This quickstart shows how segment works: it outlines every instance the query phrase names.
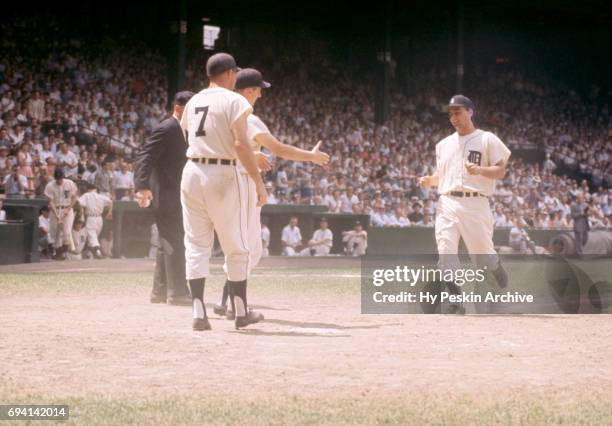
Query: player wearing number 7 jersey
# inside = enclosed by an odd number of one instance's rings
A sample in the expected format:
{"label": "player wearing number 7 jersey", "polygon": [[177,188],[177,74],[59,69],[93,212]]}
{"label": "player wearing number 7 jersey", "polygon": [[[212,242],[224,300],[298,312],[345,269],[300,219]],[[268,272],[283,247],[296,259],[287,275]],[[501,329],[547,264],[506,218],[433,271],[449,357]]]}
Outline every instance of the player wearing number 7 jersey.
{"label": "player wearing number 7 jersey", "polygon": [[247,138],[247,118],[253,109],[245,98],[232,91],[236,81],[237,66],[233,56],[223,53],[212,55],[207,61],[206,69],[210,82],[209,87],[194,95],[186,105],[180,122],[188,143],[187,160],[181,180],[181,197],[185,234],[186,274],[191,288],[193,308],[193,330],[207,330],[211,328],[207,318],[203,297],[205,280],[209,275],[209,262],[213,245],[215,230],[227,259],[227,273],[230,295],[235,302],[236,310],[235,328],[244,327],[254,322],[258,315],[248,311],[246,286],[249,267],[249,252],[246,229],[243,224],[247,201],[244,197],[236,164],[238,159],[254,183],[257,196],[257,206],[262,206],[268,197]]}
{"label": "player wearing number 7 jersey", "polygon": [[[310,151],[305,150],[281,143],[274,137],[261,119],[252,113],[247,120],[247,137],[252,148],[256,153],[257,163],[260,170],[267,171],[272,168],[264,154],[260,153],[261,147],[265,147],[278,157],[296,161],[309,161],[318,165],[326,165],[329,160],[329,155],[319,150],[321,141]],[[247,214],[244,221],[248,238],[249,252],[249,272],[257,265],[262,255],[261,222],[260,216],[261,208],[254,205],[256,195],[254,183],[247,175],[246,169],[240,164],[238,168],[241,172],[241,177],[248,201],[247,206]],[[253,107],[262,95],[262,90],[271,87],[270,83],[263,80],[263,76],[258,70],[250,68],[238,72],[235,88]],[[229,292],[228,286],[229,277],[223,291],[221,304],[215,306],[215,314],[225,315],[227,311],[227,299]],[[233,317],[233,311],[229,311],[228,318]],[[226,258],[226,270],[227,268],[227,256]]]}

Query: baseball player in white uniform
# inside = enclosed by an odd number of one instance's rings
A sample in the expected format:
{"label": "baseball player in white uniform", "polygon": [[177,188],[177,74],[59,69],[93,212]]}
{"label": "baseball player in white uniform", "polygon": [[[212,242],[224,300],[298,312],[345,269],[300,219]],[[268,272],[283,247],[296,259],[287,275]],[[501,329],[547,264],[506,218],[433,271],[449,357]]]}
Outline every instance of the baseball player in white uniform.
{"label": "baseball player in white uniform", "polygon": [[88,192],[79,198],[79,203],[83,208],[86,219],[85,222],[85,227],[87,234],[87,243],[96,258],[101,258],[102,254],[100,248],[100,244],[98,238],[103,226],[103,218],[102,216],[105,210],[112,208],[112,201],[105,195],[98,194],[95,185],[91,184],[87,185]]}
{"label": "baseball player in white uniform", "polygon": [[300,251],[299,256],[328,256],[333,245],[333,233],[328,227],[328,223],[326,218],[322,218],[320,221],[320,228],[314,231],[312,238],[308,242],[308,247]]}
{"label": "baseball player in white uniform", "polygon": [[[476,128],[473,123],[474,105],[470,99],[462,95],[456,95],[451,98],[449,105],[449,119],[456,132],[440,141],[436,146],[436,171],[433,175],[421,177],[418,182],[425,188],[437,185],[440,196],[436,212],[435,235],[441,264],[451,266],[458,265],[458,251],[459,239],[462,238],[474,262],[481,267],[485,266],[491,271],[502,289],[507,286],[508,278],[494,249],[493,238],[494,221],[488,198],[495,191],[496,180],[504,178],[506,165],[511,152],[496,135]],[[458,306],[455,313],[465,313],[464,307]]]}
{"label": "baseball player in white uniform", "polygon": [[[271,170],[271,165],[264,154],[260,152],[261,147],[265,147],[278,157],[289,160],[300,161],[309,161],[318,165],[326,165],[329,160],[329,155],[320,151],[320,140],[310,152],[293,146],[282,143],[275,138],[262,120],[254,114],[249,114],[247,121],[247,137],[256,157],[258,168],[263,171]],[[261,225],[261,208],[255,206],[256,191],[253,181],[249,179],[245,168],[239,163],[238,167],[244,182],[248,187],[249,199],[247,221],[248,244],[250,253],[249,264],[249,273],[260,261],[263,251]],[[263,79],[262,75],[257,69],[248,68],[238,71],[235,87],[236,91],[241,95],[254,107],[258,99],[262,97],[262,89],[270,88],[271,84]],[[215,306],[214,311],[219,315],[226,315],[231,319],[234,314],[227,315],[227,304],[228,290],[226,282],[222,297],[221,304]],[[227,268],[227,256],[226,258],[226,270]]]}
{"label": "baseball player in white uniform", "polygon": [[185,236],[186,272],[192,294],[194,330],[210,330],[203,299],[205,279],[209,276],[209,261],[213,245],[215,230],[227,259],[227,273],[229,284],[229,292],[236,310],[235,327],[240,328],[261,320],[261,314],[247,309],[247,279],[249,268],[249,251],[247,229],[248,193],[244,180],[236,166],[236,158],[240,160],[250,179],[254,182],[258,208],[265,204],[267,193],[256,165],[254,154],[247,137],[247,118],[253,109],[244,97],[232,91],[235,87],[237,67],[234,58],[227,53],[218,53],[208,59],[206,69],[210,82],[209,87],[194,95],[186,105],[181,120],[181,127],[185,132],[188,145],[187,155],[188,159],[183,171],[181,183],[181,199]]}
{"label": "baseball player in white uniform", "polygon": [[78,193],[78,189],[75,183],[68,179],[65,179],[63,170],[58,168],[54,173],[54,180],[50,181],[45,187],[44,194],[49,200],[49,205],[51,212],[49,222],[50,231],[48,237],[49,244],[52,244],[56,251],[55,259],[64,260],[67,252],[74,250],[74,244],[72,240],[72,229],[74,218],[74,212],[73,207],[76,202]]}

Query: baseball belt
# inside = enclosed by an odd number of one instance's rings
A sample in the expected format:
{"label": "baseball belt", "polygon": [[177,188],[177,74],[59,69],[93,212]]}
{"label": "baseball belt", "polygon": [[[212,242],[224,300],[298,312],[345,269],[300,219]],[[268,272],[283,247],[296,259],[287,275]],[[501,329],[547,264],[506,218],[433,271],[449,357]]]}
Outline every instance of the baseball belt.
{"label": "baseball belt", "polygon": [[205,164],[214,165],[218,164],[223,165],[236,165],[236,160],[223,159],[211,158],[190,158],[191,161],[201,164]]}

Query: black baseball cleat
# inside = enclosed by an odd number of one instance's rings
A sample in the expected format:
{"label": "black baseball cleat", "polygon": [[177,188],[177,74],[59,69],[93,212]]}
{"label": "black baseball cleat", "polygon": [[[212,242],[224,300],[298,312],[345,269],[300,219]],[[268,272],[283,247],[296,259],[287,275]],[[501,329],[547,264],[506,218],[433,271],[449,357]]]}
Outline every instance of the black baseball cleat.
{"label": "black baseball cleat", "polygon": [[213,308],[214,313],[220,316],[225,316],[227,311],[227,307],[223,305],[221,305],[216,304]]}
{"label": "black baseball cleat", "polygon": [[506,288],[508,284],[508,275],[501,263],[500,264],[499,262],[498,267],[495,271],[492,271],[493,276],[495,277],[498,284],[501,289]]}
{"label": "black baseball cleat", "polygon": [[249,325],[257,323],[263,320],[264,318],[263,314],[253,310],[249,310],[246,316],[240,317],[235,317],[235,328],[238,329],[246,327]]}
{"label": "black baseball cleat", "polygon": [[211,326],[207,318],[203,318],[203,319],[199,318],[195,318],[193,321],[193,330],[198,331],[200,331],[211,330]]}

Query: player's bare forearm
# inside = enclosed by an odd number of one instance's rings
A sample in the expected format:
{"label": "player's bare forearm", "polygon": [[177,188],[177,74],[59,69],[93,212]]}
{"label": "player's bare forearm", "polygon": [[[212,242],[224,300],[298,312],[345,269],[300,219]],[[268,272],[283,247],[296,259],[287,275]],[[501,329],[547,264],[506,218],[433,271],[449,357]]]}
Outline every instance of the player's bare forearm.
{"label": "player's bare forearm", "polygon": [[283,143],[277,140],[273,135],[264,133],[256,136],[256,141],[271,151],[275,155],[286,160],[299,161],[310,161],[316,163],[326,163],[329,159],[327,155],[317,150],[320,143],[315,147],[316,149],[312,151],[305,150],[289,145]]}
{"label": "player's bare forearm", "polygon": [[501,162],[497,164],[492,166],[478,166],[474,164],[468,163],[467,168],[469,174],[476,175],[480,175],[487,178],[497,180],[502,179],[505,175],[505,163]]}
{"label": "player's bare forearm", "polygon": [[481,168],[481,172],[480,174],[485,177],[492,179],[497,179],[495,180],[503,179],[505,175],[505,167],[501,166],[489,166],[487,167],[483,167]]}

